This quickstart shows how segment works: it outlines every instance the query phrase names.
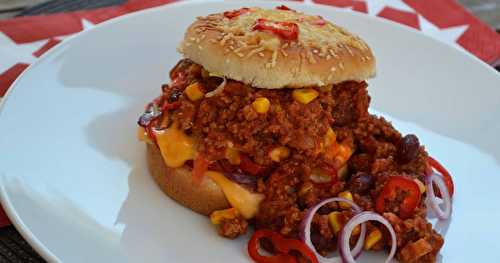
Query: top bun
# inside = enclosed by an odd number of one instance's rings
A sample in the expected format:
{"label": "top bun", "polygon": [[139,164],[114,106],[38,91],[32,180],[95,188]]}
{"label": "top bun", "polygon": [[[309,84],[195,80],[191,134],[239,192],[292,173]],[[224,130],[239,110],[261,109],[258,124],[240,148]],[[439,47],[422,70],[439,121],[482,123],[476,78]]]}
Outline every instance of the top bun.
{"label": "top bun", "polygon": [[210,72],[243,82],[257,88],[277,89],[284,88],[298,88],[334,84],[349,80],[362,81],[375,75],[375,59],[368,45],[358,37],[318,16],[307,15],[293,10],[276,9],[272,10],[253,7],[224,12],[200,17],[187,29],[184,39],[178,49],[186,57],[201,65]]}

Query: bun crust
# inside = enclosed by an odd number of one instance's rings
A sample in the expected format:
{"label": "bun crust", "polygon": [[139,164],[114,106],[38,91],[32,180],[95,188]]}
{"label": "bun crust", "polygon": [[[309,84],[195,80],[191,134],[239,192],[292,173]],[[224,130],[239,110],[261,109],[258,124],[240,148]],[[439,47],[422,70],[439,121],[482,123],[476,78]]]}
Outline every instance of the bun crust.
{"label": "bun crust", "polygon": [[[186,57],[201,65],[210,72],[217,73],[259,88],[275,89],[286,88],[299,88],[311,86],[320,86],[339,83],[347,80],[362,81],[375,75],[375,59],[368,45],[358,37],[335,25],[317,16],[306,15],[300,12],[281,10],[270,10],[258,8],[251,8],[238,16],[229,19],[222,13],[213,14],[206,17],[200,17],[187,29],[184,40],[179,47],[179,51]],[[268,21],[295,23],[298,27],[298,40],[286,41],[270,31],[253,30],[257,20],[262,18]]]}
{"label": "bun crust", "polygon": [[220,187],[207,177],[204,178],[200,186],[193,185],[191,169],[181,168],[170,168],[166,166],[159,150],[156,146],[147,144],[147,161],[150,173],[161,190],[170,197],[182,205],[191,209],[194,211],[204,215],[208,215],[214,211],[229,208],[230,205]]}

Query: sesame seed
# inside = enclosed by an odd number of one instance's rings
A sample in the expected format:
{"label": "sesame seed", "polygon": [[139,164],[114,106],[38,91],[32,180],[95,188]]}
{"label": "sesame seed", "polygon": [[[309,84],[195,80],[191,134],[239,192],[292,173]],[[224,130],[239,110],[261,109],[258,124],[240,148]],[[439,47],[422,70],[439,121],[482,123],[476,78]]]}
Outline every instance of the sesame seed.
{"label": "sesame seed", "polygon": [[331,67],[330,71],[333,72],[337,71],[336,70],[336,67]]}
{"label": "sesame seed", "polygon": [[328,54],[326,57],[327,60],[329,60],[333,57],[332,56]]}
{"label": "sesame seed", "polygon": [[257,54],[261,57],[264,57],[264,53],[260,52]]}
{"label": "sesame seed", "polygon": [[203,47],[200,45],[198,45],[198,49],[201,50],[203,50]]}
{"label": "sesame seed", "polygon": [[240,57],[244,57],[244,54],[239,52],[237,53],[236,54]]}
{"label": "sesame seed", "polygon": [[284,57],[287,57],[288,56],[287,52],[283,49],[280,49],[280,51]]}
{"label": "sesame seed", "polygon": [[311,51],[315,54],[318,54],[320,52],[316,49],[314,49]]}
{"label": "sesame seed", "polygon": [[192,41],[195,41],[197,39],[193,37],[188,38]]}
{"label": "sesame seed", "polygon": [[342,62],[340,62],[339,65],[340,69],[344,69],[344,66]]}
{"label": "sesame seed", "polygon": [[248,58],[252,56],[253,56],[253,55],[259,53],[260,54],[258,55],[262,54],[263,57],[263,54],[261,53],[258,52],[260,52],[264,50],[266,48],[262,47],[259,47],[261,48],[257,48],[252,50],[247,54],[247,58]]}

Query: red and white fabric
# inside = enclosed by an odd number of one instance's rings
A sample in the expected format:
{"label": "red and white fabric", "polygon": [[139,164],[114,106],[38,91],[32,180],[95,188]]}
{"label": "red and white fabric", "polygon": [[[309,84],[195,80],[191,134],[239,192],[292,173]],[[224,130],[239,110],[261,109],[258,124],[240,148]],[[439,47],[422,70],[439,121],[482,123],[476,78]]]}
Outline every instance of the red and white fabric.
{"label": "red and white fabric", "polygon": [[[492,65],[500,63],[500,35],[466,10],[454,0],[304,0],[303,4],[321,4],[344,8],[374,16],[382,17],[419,30],[439,40],[463,49],[469,52],[485,62]],[[122,5],[92,10],[58,14],[15,18],[0,21],[0,98],[4,95],[13,82],[29,65],[35,61],[44,53],[70,36],[89,29],[106,20],[129,13],[174,2],[177,0],[129,0]],[[0,226],[10,224],[0,208]]]}

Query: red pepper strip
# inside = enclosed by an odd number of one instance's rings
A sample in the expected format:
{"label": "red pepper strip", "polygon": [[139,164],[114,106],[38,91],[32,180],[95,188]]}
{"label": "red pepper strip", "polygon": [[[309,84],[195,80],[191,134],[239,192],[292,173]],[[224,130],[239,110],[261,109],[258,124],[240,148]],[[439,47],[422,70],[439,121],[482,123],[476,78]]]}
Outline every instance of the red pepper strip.
{"label": "red pepper strip", "polygon": [[386,210],[386,202],[394,201],[397,197],[398,193],[397,189],[399,189],[405,193],[405,194],[399,208],[399,216],[404,219],[412,216],[414,211],[419,204],[421,197],[421,193],[417,183],[409,178],[401,176],[392,176],[385,185],[382,190],[380,194],[376,200],[375,208],[378,213],[383,214]]}
{"label": "red pepper strip", "polygon": [[240,163],[239,167],[242,171],[250,174],[255,176],[265,170],[265,167],[257,164],[255,163],[248,157],[246,155],[240,154]]}
{"label": "red pepper strip", "polygon": [[[450,197],[452,197],[454,193],[454,184],[451,176],[449,172],[436,160],[430,156],[428,156],[428,160],[427,161],[430,166],[431,167],[438,171],[443,177],[445,183],[448,189],[448,191],[450,195]],[[426,172],[429,174],[429,171]]]}
{"label": "red pepper strip", "polygon": [[200,185],[203,179],[205,173],[208,169],[208,167],[210,163],[205,157],[203,154],[199,153],[195,160],[194,160],[192,173],[193,179],[193,183],[198,186]]}
{"label": "red pepper strip", "polygon": [[268,31],[280,37],[285,40],[297,40],[298,36],[299,28],[297,24],[290,22],[279,22],[261,18],[256,21],[256,23],[253,27],[253,30],[264,31]]}
{"label": "red pepper strip", "polygon": [[279,10],[291,11],[295,12],[296,11],[292,9],[285,5],[279,5],[281,6],[277,6],[276,9]]}
{"label": "red pepper strip", "polygon": [[[312,263],[319,263],[314,253],[302,242],[296,239],[285,239],[280,235],[272,231],[263,229],[255,232],[251,238],[248,244],[248,252],[250,256],[255,262],[260,263],[298,263],[295,257],[288,254],[291,250],[295,250],[301,253],[304,258],[308,259]],[[277,254],[270,256],[261,256],[258,250],[260,246],[260,242],[259,242],[261,238],[269,238],[273,244]]]}
{"label": "red pepper strip", "polygon": [[248,8],[242,8],[240,9],[229,11],[224,12],[223,15],[227,18],[231,19],[237,17],[241,15],[249,12],[251,10]]}

